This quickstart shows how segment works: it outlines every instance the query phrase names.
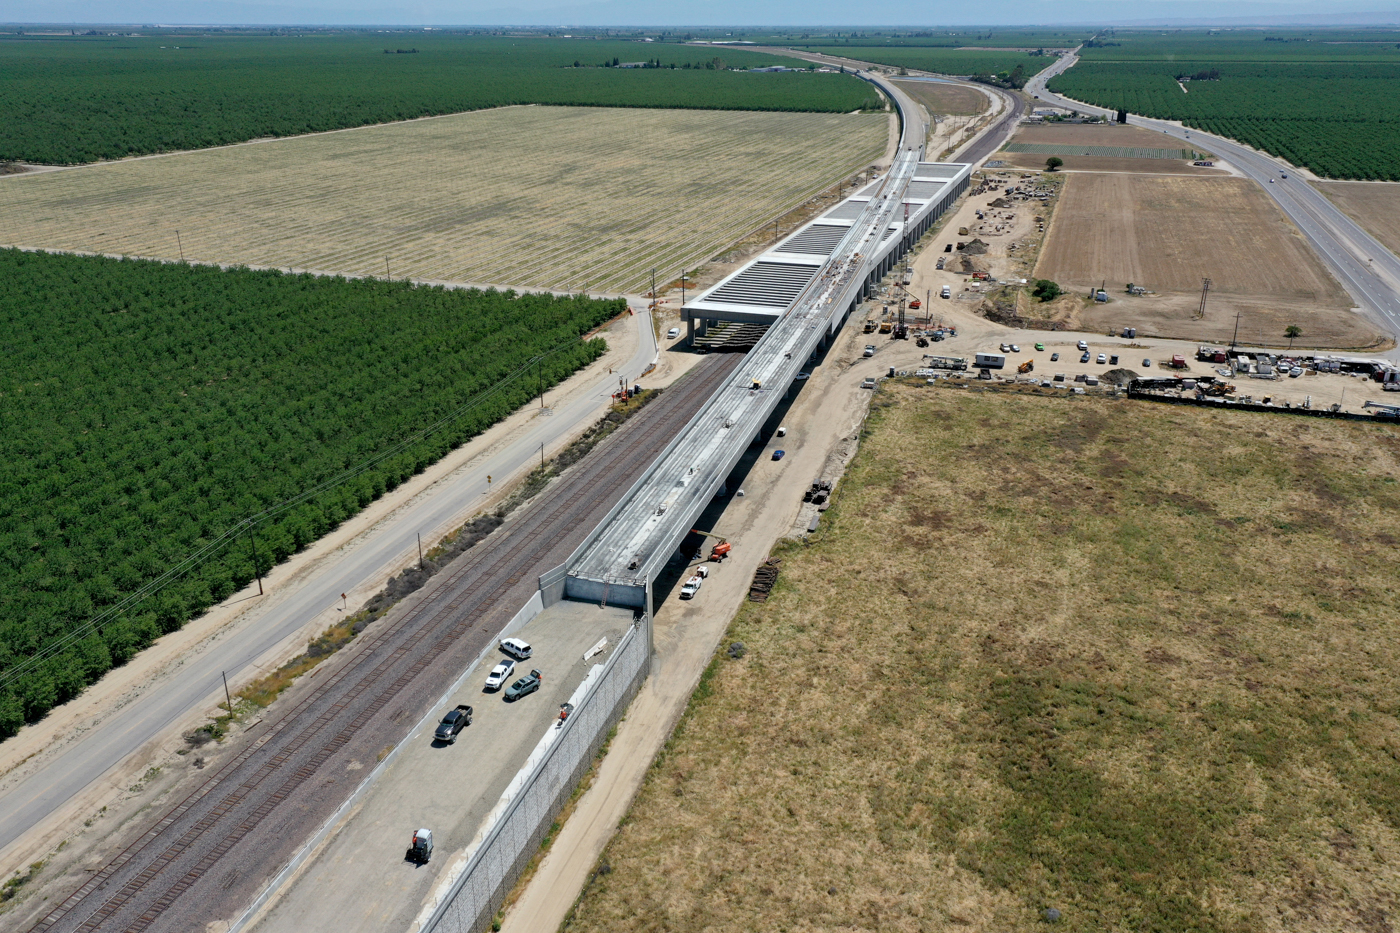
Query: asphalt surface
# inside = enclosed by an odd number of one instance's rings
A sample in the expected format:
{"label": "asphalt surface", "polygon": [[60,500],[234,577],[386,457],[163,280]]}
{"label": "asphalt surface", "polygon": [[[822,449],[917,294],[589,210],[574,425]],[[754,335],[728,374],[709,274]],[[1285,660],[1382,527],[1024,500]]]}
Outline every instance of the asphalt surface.
{"label": "asphalt surface", "polygon": [[[513,442],[447,482],[441,483],[378,525],[371,533],[328,563],[327,570],[291,584],[287,590],[270,594],[265,606],[218,641],[217,649],[191,655],[155,689],[150,688],[0,795],[0,850],[21,836],[194,709],[212,704],[215,693],[222,697],[221,670],[236,685],[258,659],[340,601],[339,594],[351,591],[368,579],[386,576],[388,569],[415,550],[418,532],[442,526],[480,500],[488,488],[487,475],[507,476],[538,455],[541,444],[551,445],[593,417],[602,400],[615,391],[617,375],[608,375],[573,402],[559,407],[550,418],[539,418]],[[634,381],[657,353],[650,315],[644,312],[635,317],[641,339],[636,354],[620,371]]]}
{"label": "asphalt surface", "polygon": [[402,740],[438,700],[444,687],[471,665],[537,588],[537,574],[561,562],[725,378],[739,359],[733,354],[709,358],[642,411],[501,530],[465,554],[319,670],[313,687],[301,700],[250,731],[246,748],[150,825],[144,833],[30,929],[37,931],[188,931],[237,917],[276,872],[359,785],[347,777],[353,763],[369,761]]}
{"label": "asphalt surface", "polygon": [[[1382,330],[1400,341],[1400,260],[1285,163],[1228,139],[1168,122],[1130,115],[1128,124],[1157,131],[1213,152],[1262,186],[1288,216],[1354,299],[1358,308]],[[1026,86],[1027,93],[1054,106],[1092,115],[1111,115],[1111,111],[1064,98],[1045,89],[1046,80],[1072,66],[1078,59],[1069,54],[1045,72],[1034,77]]]}

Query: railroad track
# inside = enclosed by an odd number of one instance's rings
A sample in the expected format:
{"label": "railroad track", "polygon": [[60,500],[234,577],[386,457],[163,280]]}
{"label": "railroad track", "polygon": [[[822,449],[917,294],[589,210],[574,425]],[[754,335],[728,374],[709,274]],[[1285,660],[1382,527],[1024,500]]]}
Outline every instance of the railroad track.
{"label": "railroad track", "polygon": [[466,663],[471,663],[534,589],[536,575],[561,561],[736,366],[738,355],[713,356],[631,420],[533,503],[520,517],[455,561],[402,609],[390,614],[328,667],[323,682],[269,724],[261,734],[31,928],[34,933],[111,930],[188,930],[237,915],[316,827],[353,791],[354,782],[337,783],[342,760],[353,754],[373,758],[383,745],[401,740]]}

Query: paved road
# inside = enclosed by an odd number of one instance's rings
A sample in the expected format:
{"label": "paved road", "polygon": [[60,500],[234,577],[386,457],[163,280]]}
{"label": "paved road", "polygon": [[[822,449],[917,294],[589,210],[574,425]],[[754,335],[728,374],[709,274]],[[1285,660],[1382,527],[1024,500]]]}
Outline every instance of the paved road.
{"label": "paved road", "polygon": [[[220,683],[220,671],[227,671],[230,681],[237,683],[258,659],[339,601],[339,595],[380,576],[414,550],[419,531],[439,527],[472,507],[487,490],[486,476],[507,476],[538,455],[541,443],[551,444],[594,417],[608,395],[615,390],[617,375],[610,375],[547,418],[539,418],[511,444],[428,492],[383,522],[353,546],[345,548],[320,572],[290,584],[292,592],[281,592],[217,644],[217,649],[191,656],[155,689],[149,689],[0,796],[0,850],[24,834],[195,708],[209,704]],[[635,379],[657,354],[650,314],[644,311],[635,316],[640,348],[621,371]]]}
{"label": "paved road", "polygon": [[481,655],[500,630],[537,589],[537,573],[562,561],[611,507],[615,499],[655,457],[732,370],[738,358],[724,354],[705,361],[623,427],[502,530],[463,555],[328,664],[301,700],[250,731],[247,746],[152,824],[129,848],[118,854],[32,928],[36,931],[148,930],[175,933],[203,929],[238,916],[293,853],[352,793],[360,781],[345,777],[401,741],[439,699],[444,688]]}
{"label": "paved road", "polygon": [[[1215,153],[1262,186],[1290,218],[1351,295],[1363,313],[1388,335],[1400,340],[1400,259],[1357,224],[1285,163],[1228,139],[1169,122],[1130,115],[1128,123],[1169,135]],[[1056,106],[1089,114],[1107,115],[1111,111],[1064,98],[1045,89],[1046,80],[1073,65],[1078,59],[1072,54],[1028,82],[1026,92]]]}

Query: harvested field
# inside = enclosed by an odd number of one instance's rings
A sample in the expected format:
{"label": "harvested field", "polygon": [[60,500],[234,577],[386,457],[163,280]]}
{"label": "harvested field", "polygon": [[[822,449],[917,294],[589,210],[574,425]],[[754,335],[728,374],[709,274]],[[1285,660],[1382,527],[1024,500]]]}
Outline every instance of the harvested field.
{"label": "harvested field", "polygon": [[[1121,174],[1069,174],[1034,276],[1052,279],[1071,291],[1087,291],[1106,280],[1109,293],[1117,298],[1131,281],[1157,294],[1117,300],[1084,310],[1080,323],[1088,329],[1133,324],[1149,335],[1210,340],[1229,339],[1240,311],[1240,335],[1277,344],[1290,323],[1302,327],[1306,345],[1328,347],[1374,346],[1377,336],[1368,322],[1350,312],[1351,300],[1307,246],[1294,226],[1253,182],[1235,177],[1203,178]],[[1203,276],[1213,281],[1205,319],[1195,319]]]}
{"label": "harvested field", "polygon": [[1115,124],[1079,124],[1050,123],[1038,125],[1020,126],[1012,140],[1013,143],[1081,146],[1148,148],[1179,148],[1180,144],[1174,138],[1139,127]]}
{"label": "harvested field", "polygon": [[[1067,154],[1060,156],[1064,164],[1056,171],[1176,175],[1229,176],[1230,172],[1223,168],[1192,166],[1189,161],[1151,158],[1118,158]],[[1047,154],[1001,151],[994,156],[1014,167],[1028,170],[1045,171]]]}
{"label": "harvested field", "polygon": [[1141,148],[1128,147],[1033,143],[1011,143],[1006,146],[1004,151],[1045,155],[1076,155],[1105,158],[1134,159],[1152,159],[1186,161],[1194,159],[1192,151],[1183,149]]}
{"label": "harvested field", "polygon": [[1400,184],[1377,182],[1316,182],[1315,186],[1391,251],[1400,254]]}
{"label": "harvested field", "polygon": [[820,534],[785,550],[782,579],[765,605],[745,604],[724,641],[744,643],[737,660],[720,651],[572,916],[568,931],[928,930],[1031,931],[1055,907],[1064,931],[1386,930],[1400,892],[1400,768],[1393,754],[1400,704],[1400,600],[1393,585],[1400,428],[1181,408],[1099,398],[1045,397],[889,385],[877,394],[867,436]]}
{"label": "harvested field", "polygon": [[5,178],[0,183],[0,210],[6,244],[171,259],[186,259],[362,275],[385,275],[415,279],[609,292],[640,291],[654,266],[677,270],[701,264],[718,249],[880,156],[886,146],[888,118],[883,115],[640,110],[522,107],[487,111]]}
{"label": "harvested field", "polygon": [[895,81],[898,86],[926,108],[930,115],[945,115],[966,116],[980,114],[990,106],[987,96],[980,91],[963,85],[944,84],[926,81]]}

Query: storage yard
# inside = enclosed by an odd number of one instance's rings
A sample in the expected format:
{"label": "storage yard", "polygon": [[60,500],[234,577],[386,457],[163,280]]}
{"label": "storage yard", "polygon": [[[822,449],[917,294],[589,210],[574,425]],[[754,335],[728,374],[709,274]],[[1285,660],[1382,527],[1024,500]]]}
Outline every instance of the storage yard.
{"label": "storage yard", "polygon": [[[1357,348],[1374,346],[1380,341],[1373,325],[1349,311],[1351,300],[1280,211],[1252,181],[1239,178],[1187,178],[1105,174],[1073,174],[1066,179],[1063,195],[1034,275],[1056,281],[1067,290],[1085,295],[1103,285],[1114,300],[1085,308],[1066,326],[1092,331],[1130,323],[1158,336],[1229,341],[1238,321],[1239,337],[1250,342],[1275,342],[1289,325],[1299,325],[1311,346]],[[1205,317],[1198,317],[1203,279],[1212,279]],[[1149,295],[1126,296],[1127,283],[1145,286]]]}
{"label": "storage yard", "polygon": [[1032,929],[1053,909],[1065,929],[1368,929],[1400,895],[1394,825],[1400,780],[1386,737],[1394,727],[1397,599],[1391,578],[1400,428],[1073,397],[1053,399],[927,387],[918,383],[879,391],[860,451],[817,535],[782,551],[782,577],[768,602],[744,607],[723,641],[746,647],[737,660],[722,650],[577,907],[567,930]]}
{"label": "storage yard", "polygon": [[653,267],[678,270],[701,264],[716,251],[883,154],[889,118],[880,114],[755,113],[532,107],[500,109],[0,179],[0,223],[6,245],[376,276],[608,293],[644,291]]}

